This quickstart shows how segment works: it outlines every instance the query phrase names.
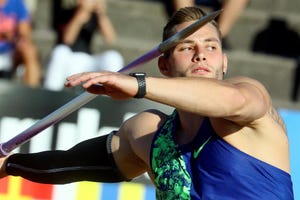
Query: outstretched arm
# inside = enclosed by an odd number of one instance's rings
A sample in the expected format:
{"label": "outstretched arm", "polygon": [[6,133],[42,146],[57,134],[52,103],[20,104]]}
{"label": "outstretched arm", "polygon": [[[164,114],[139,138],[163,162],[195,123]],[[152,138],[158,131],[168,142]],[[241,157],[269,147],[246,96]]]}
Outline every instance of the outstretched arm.
{"label": "outstretched arm", "polygon": [[[151,100],[175,107],[181,110],[205,116],[223,118],[240,123],[252,121],[261,117],[266,113],[269,101],[268,95],[263,86],[255,80],[243,77],[236,78],[223,81],[207,78],[160,78],[148,77],[146,80],[147,93],[145,97]],[[123,74],[110,72],[92,72],[88,73],[79,74],[69,77],[66,83],[67,87],[83,84],[82,86],[90,92],[97,94],[104,94],[116,99],[123,99],[132,98],[137,92],[138,88],[136,79],[132,77]]]}
{"label": "outstretched arm", "polygon": [[4,177],[8,175],[19,176],[35,182],[53,184],[63,184],[78,181],[88,181],[111,182],[119,182],[127,180],[119,170],[115,162],[111,149],[112,140],[114,133],[112,132],[111,134],[94,138],[84,141],[65,151],[47,151],[29,154],[13,154],[5,158],[1,158],[0,163],[1,168],[0,173],[0,178]]}

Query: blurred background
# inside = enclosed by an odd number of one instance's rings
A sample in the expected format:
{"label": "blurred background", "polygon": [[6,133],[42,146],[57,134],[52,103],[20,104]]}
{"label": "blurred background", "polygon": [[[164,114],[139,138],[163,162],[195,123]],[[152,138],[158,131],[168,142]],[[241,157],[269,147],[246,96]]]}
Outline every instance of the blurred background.
{"label": "blurred background", "polygon": [[[300,88],[300,0],[250,0],[224,40],[226,44],[225,50],[229,57],[229,71],[226,76],[244,75],[252,77],[262,82],[270,92],[274,104],[278,109],[286,122],[291,146],[292,178],[294,186],[295,199],[300,200],[300,163],[299,159],[300,133]],[[43,84],[48,68],[52,50],[57,43],[58,37],[55,23],[61,20],[60,16],[66,16],[58,13],[58,1],[60,6],[67,10],[74,4],[74,0],[26,0],[25,2],[32,19],[32,38],[38,51],[41,70],[41,84],[37,87],[30,87],[23,83],[21,79],[22,70],[14,75],[11,79],[0,78],[0,141],[4,142],[16,135],[35,122],[71,100],[82,92],[81,88],[68,90],[53,91],[45,88]],[[98,53],[108,49],[114,49],[122,55],[125,64],[127,64],[159,44],[161,40],[163,27],[168,17],[164,1],[156,0],[107,0],[106,13],[115,29],[116,37],[114,43],[106,43],[102,33],[95,33],[91,43],[91,53]],[[16,150],[23,152],[32,152],[50,149],[62,149],[67,148],[84,139],[109,132],[133,114],[147,108],[158,108],[169,112],[170,108],[152,102],[135,100],[122,102],[111,101],[105,97],[97,97],[97,98],[54,126],[47,129],[40,135]],[[146,175],[139,178],[132,183],[110,184],[104,184],[84,182],[57,186],[35,184],[19,178],[10,178],[0,181],[0,200],[41,199],[45,200],[106,199],[118,200],[131,199],[156,199],[154,190]],[[156,59],[133,70],[134,71],[144,71],[153,76],[160,76],[156,63]],[[211,7],[205,6],[204,10],[212,11]]]}

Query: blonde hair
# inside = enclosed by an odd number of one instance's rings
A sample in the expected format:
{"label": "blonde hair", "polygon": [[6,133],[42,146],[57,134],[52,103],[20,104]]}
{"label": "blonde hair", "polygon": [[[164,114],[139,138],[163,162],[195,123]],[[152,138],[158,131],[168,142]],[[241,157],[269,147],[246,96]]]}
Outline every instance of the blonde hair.
{"label": "blonde hair", "polygon": [[[164,41],[176,33],[176,26],[182,23],[192,21],[198,20],[202,17],[206,15],[207,15],[202,9],[196,6],[194,7],[187,7],[181,8],[174,13],[173,14],[169,19],[163,30],[163,34],[162,39]],[[217,33],[220,40],[221,42],[221,31],[220,31],[218,23],[214,20],[213,19],[210,23],[216,28]],[[164,54],[168,55],[169,51]]]}

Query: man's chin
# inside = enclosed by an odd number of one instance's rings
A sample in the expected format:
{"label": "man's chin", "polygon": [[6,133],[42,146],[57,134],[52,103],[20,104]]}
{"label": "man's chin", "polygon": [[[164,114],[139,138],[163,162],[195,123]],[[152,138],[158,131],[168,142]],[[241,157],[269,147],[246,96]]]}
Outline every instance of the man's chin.
{"label": "man's chin", "polygon": [[195,73],[193,74],[189,77],[194,77],[209,78],[217,78],[211,75],[213,74],[203,73]]}

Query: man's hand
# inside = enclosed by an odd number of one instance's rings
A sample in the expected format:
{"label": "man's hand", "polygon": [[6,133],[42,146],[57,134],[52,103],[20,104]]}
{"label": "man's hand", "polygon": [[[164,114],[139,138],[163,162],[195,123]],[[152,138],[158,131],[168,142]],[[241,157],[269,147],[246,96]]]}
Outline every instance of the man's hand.
{"label": "man's hand", "polygon": [[135,96],[138,90],[138,86],[136,78],[117,72],[102,71],[100,72],[86,72],[73,75],[67,78],[65,85],[67,87],[74,87],[80,85],[89,92],[94,94],[98,94],[107,95],[113,98],[113,99],[117,99],[122,100],[131,98]]}

